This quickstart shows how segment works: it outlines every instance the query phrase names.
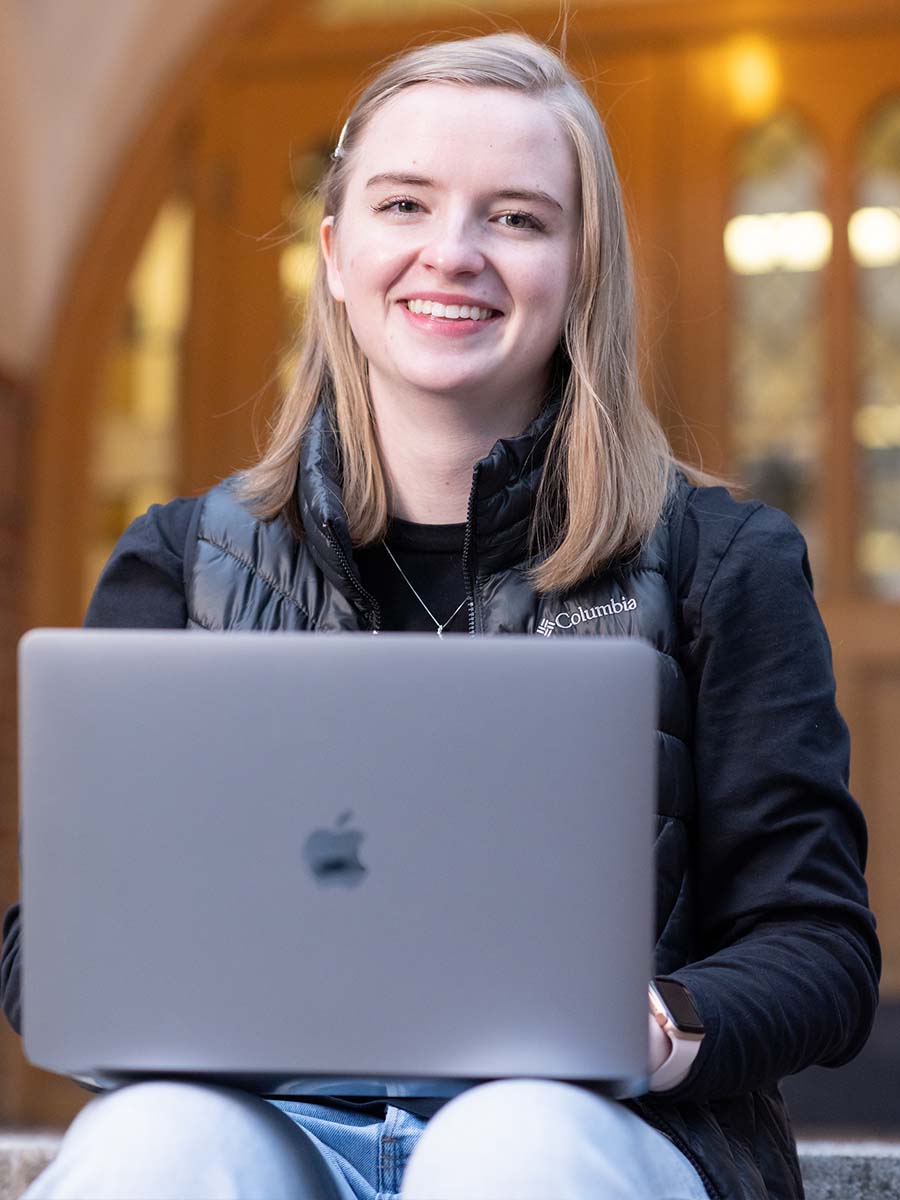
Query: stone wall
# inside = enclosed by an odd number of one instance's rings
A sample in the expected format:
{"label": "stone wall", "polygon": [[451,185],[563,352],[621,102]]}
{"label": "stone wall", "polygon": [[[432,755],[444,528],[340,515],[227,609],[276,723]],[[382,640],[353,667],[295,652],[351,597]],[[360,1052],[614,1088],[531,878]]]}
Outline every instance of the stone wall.
{"label": "stone wall", "polygon": [[214,28],[216,19],[236,24],[244,12],[253,18],[262,0],[184,0],[166,6],[166,18],[160,21],[158,0],[132,0],[119,4],[103,0],[80,0],[74,5],[51,0],[5,0],[0,5],[0,158],[4,175],[0,205],[0,361],[24,375],[36,368],[65,296],[66,273],[114,176],[119,161],[169,80]]}

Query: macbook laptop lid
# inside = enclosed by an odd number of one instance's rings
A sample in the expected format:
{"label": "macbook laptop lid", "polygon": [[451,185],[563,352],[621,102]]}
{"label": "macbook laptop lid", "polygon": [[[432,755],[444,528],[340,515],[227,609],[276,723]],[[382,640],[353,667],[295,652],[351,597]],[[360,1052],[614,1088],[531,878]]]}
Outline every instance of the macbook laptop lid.
{"label": "macbook laptop lid", "polygon": [[657,655],[642,641],[608,638],[462,637],[39,630],[20,643],[24,1043],[29,1060],[45,1069],[106,1083],[157,1075],[214,1078],[270,1094],[449,1095],[481,1079],[530,1076],[594,1083],[618,1095],[643,1090],[647,1057],[647,984],[651,974],[652,843],[655,788]]}

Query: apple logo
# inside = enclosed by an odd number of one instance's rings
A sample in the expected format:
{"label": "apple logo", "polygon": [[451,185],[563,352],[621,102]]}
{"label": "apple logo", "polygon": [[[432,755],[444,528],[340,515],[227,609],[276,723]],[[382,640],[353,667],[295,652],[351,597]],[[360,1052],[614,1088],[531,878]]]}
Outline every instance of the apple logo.
{"label": "apple logo", "polygon": [[343,828],[352,816],[352,810],[346,810],[336,821],[336,829],[316,829],[307,839],[304,846],[304,856],[317,882],[325,886],[336,885],[350,887],[358,885],[368,871],[359,858],[359,847],[365,835],[359,830]]}

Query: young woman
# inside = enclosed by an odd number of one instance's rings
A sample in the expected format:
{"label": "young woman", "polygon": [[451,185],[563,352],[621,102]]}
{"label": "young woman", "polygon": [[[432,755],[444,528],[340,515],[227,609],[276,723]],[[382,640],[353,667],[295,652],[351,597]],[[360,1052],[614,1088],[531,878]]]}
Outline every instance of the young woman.
{"label": "young woman", "polygon": [[[86,620],[90,625],[592,636],[626,633],[650,639],[659,653],[661,680],[656,989],[649,1021],[652,1082],[647,1096],[622,1104],[558,1082],[514,1079],[474,1088],[449,1103],[270,1102],[224,1089],[163,1082],[132,1085],[93,1101],[75,1121],[58,1157],[27,1197],[403,1197],[433,1200],[792,1198],[803,1192],[778,1079],[812,1064],[841,1065],[864,1044],[876,1004],[879,957],[864,881],[865,824],[847,789],[847,731],[836,710],[828,643],[815,606],[803,540],[783,514],[686,481],[639,392],[629,245],[617,177],[597,111],[554,53],[520,35],[496,35],[421,48],[391,63],[361,97],[344,129],[323,185],[322,254],[295,382],[261,463],[201,497],[153,508],[124,534],[100,581]],[[5,921],[3,1005],[18,1024],[18,908]]]}

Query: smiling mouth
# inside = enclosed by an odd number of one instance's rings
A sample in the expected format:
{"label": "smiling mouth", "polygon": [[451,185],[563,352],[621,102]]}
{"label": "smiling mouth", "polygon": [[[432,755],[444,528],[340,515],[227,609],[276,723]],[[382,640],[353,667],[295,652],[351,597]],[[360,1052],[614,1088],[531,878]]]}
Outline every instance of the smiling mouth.
{"label": "smiling mouth", "polygon": [[498,310],[464,304],[460,305],[447,305],[437,302],[414,299],[401,302],[413,313],[430,316],[435,319],[485,321],[502,315]]}

